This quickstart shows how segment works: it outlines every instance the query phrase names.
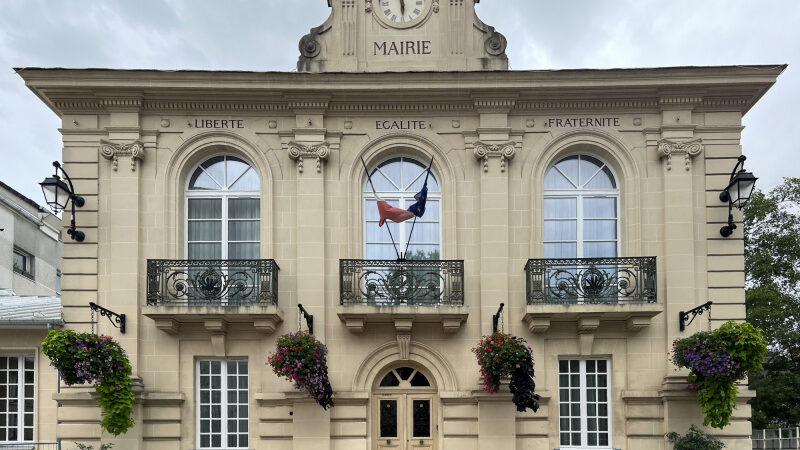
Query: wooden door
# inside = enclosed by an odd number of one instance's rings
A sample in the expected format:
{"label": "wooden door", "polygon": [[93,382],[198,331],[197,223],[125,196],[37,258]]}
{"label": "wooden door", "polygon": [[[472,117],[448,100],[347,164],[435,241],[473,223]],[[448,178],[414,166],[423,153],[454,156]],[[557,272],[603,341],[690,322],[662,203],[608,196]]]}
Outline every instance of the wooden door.
{"label": "wooden door", "polygon": [[436,434],[437,422],[435,414],[435,399],[433,395],[429,394],[405,394],[406,412],[406,428],[407,450],[430,450],[434,449],[434,441]]}
{"label": "wooden door", "polygon": [[385,394],[378,395],[375,401],[377,426],[376,435],[377,449],[405,450],[405,445],[406,439],[404,427],[405,407],[405,402],[404,395],[392,395]]}

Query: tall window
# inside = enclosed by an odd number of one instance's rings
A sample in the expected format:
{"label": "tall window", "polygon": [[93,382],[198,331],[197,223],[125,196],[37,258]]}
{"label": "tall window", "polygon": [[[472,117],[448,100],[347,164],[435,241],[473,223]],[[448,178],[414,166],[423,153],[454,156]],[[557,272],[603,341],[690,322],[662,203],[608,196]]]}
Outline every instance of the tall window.
{"label": "tall window", "polygon": [[547,171],[544,183],[544,258],[582,258],[613,257],[617,256],[618,240],[618,206],[619,190],[613,174],[609,167],[597,158],[587,155],[572,155],[560,160]]}
{"label": "tall window", "polygon": [[8,442],[33,441],[34,424],[34,357],[30,355],[20,355],[14,356],[0,355],[0,444]]}
{"label": "tall window", "polygon": [[610,406],[610,396],[609,361],[605,359],[575,359],[559,359],[559,432],[561,449],[611,449]]}
{"label": "tall window", "polygon": [[248,397],[248,361],[244,359],[207,359],[197,361],[198,411],[197,410],[199,448],[248,448],[249,424]]}
{"label": "tall window", "polygon": [[187,203],[187,218],[186,235],[187,243],[186,256],[190,259],[258,259],[260,255],[260,184],[258,176],[253,167],[242,159],[229,155],[213,156],[201,164],[191,175],[186,193]]}
{"label": "tall window", "polygon": [[[441,259],[441,244],[440,209],[441,193],[437,178],[432,172],[428,180],[428,197],[425,214],[414,223],[414,218],[399,224],[388,222],[382,227],[378,226],[379,216],[375,198],[368,180],[364,185],[364,200],[365,222],[364,227],[365,259],[395,259],[396,255],[389,234],[385,228],[389,226],[399,251],[404,251],[413,224],[413,233],[408,252],[407,259]],[[396,157],[383,162],[371,170],[370,175],[378,196],[393,206],[406,209],[416,202],[414,197],[423,187],[428,164],[409,157]]]}

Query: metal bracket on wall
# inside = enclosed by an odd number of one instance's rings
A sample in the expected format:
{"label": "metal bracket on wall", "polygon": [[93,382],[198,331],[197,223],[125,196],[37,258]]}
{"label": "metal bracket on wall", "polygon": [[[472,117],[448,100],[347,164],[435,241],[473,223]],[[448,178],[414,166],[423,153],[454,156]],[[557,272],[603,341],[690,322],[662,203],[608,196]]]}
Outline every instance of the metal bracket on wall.
{"label": "metal bracket on wall", "polygon": [[498,323],[501,317],[502,311],[504,307],[504,303],[500,303],[497,313],[494,314],[492,319],[493,327],[493,333],[497,333],[498,329]]}
{"label": "metal bracket on wall", "polygon": [[307,325],[309,333],[313,335],[313,315],[309,314],[304,308],[302,304],[298,304],[299,312],[303,315],[306,320]]}
{"label": "metal bracket on wall", "polygon": [[[704,310],[708,310],[710,315],[710,309],[712,305],[712,301],[709,301],[704,304],[685,312],[680,310],[679,315],[680,331],[683,332],[687,326],[691,324],[698,315],[702,315]],[[691,314],[691,320],[689,317]]]}
{"label": "metal bracket on wall", "polygon": [[90,310],[99,312],[101,316],[105,316],[109,318],[109,320],[113,326],[119,328],[121,333],[125,335],[126,325],[126,318],[125,314],[118,314],[112,311],[102,307],[93,302],[89,302]]}

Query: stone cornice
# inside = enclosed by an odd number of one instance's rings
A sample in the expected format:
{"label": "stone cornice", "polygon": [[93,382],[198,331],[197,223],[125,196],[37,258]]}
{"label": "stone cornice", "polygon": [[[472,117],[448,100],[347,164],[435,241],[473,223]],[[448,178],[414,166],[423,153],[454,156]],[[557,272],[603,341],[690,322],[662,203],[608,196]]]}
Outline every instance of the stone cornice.
{"label": "stone cornice", "polygon": [[575,99],[573,100],[543,100],[527,101],[521,100],[516,103],[515,109],[524,111],[547,110],[606,110],[629,109],[658,109],[659,103],[657,98],[608,98],[610,99],[588,100]]}
{"label": "stone cornice", "polygon": [[695,138],[687,140],[678,140],[662,139],[658,141],[658,150],[659,155],[662,159],[666,158],[666,165],[668,172],[672,167],[672,161],[671,159],[673,155],[684,155],[685,169],[688,172],[691,168],[691,159],[700,154],[703,150],[702,138]]}

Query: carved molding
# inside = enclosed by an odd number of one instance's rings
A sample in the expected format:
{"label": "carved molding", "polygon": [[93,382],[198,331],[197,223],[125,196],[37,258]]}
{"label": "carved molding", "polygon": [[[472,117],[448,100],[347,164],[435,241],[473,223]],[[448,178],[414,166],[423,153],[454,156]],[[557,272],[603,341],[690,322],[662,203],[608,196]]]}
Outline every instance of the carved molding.
{"label": "carved molding", "polygon": [[408,360],[410,352],[410,345],[411,337],[410,333],[403,333],[401,334],[397,334],[396,337],[398,345],[398,350],[400,360]]}
{"label": "carved molding", "polygon": [[440,8],[439,1],[440,0],[433,0],[432,7],[432,9],[434,13],[438,13]]}
{"label": "carved molding", "polygon": [[298,170],[299,173],[303,173],[304,167],[303,160],[307,158],[312,158],[316,160],[316,169],[319,174],[321,172],[322,162],[323,160],[327,161],[330,153],[330,148],[328,143],[324,142],[320,144],[306,145],[291,141],[288,145],[288,152],[290,159],[296,161]]}
{"label": "carved molding", "polygon": [[129,156],[131,159],[131,171],[136,171],[136,160],[143,161],[145,154],[144,146],[142,142],[138,140],[128,143],[116,143],[105,140],[101,140],[101,146],[99,149],[100,155],[106,159],[112,161],[112,167],[114,171],[118,171],[118,156]]}
{"label": "carved molding", "polygon": [[666,158],[667,171],[671,170],[672,164],[671,160],[673,155],[684,155],[685,169],[688,172],[691,168],[691,159],[698,155],[702,152],[704,148],[701,137],[689,140],[675,141],[668,139],[662,139],[658,141],[658,152],[662,159]]}
{"label": "carved molding", "polygon": [[482,160],[484,172],[488,172],[488,161],[490,157],[500,159],[500,168],[501,172],[505,172],[506,164],[506,160],[512,160],[516,152],[515,143],[510,141],[505,143],[497,144],[490,144],[480,141],[476,141],[474,144],[474,155],[477,160]]}
{"label": "carved molding", "polygon": [[504,54],[507,46],[507,41],[504,35],[498,32],[492,27],[490,25],[488,33],[489,35],[484,43],[485,51],[490,55],[495,56],[499,56]]}
{"label": "carved molding", "polygon": [[311,29],[309,33],[303,36],[300,40],[298,45],[299,51],[301,55],[301,59],[312,59],[319,55],[321,50],[321,46],[318,39],[318,35],[323,31],[323,27],[319,26]]}
{"label": "carved molding", "polygon": [[372,0],[366,0],[365,8],[365,12],[367,13],[371,13],[373,11],[373,7]]}

